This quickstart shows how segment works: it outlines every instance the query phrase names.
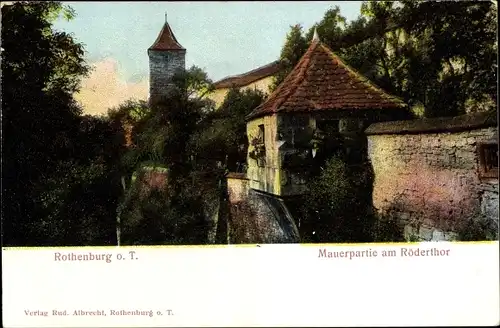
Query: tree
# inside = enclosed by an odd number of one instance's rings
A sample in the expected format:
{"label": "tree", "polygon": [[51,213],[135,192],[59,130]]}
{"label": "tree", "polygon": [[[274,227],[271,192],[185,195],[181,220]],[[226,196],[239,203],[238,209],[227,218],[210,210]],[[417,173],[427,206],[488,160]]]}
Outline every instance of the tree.
{"label": "tree", "polygon": [[147,101],[141,100],[130,99],[116,107],[108,109],[107,115],[110,120],[125,123],[136,124],[146,117],[149,112],[149,107]]}
{"label": "tree", "polygon": [[120,158],[120,165],[123,171],[122,184],[127,186],[131,176],[137,168],[137,164],[142,161],[145,156],[149,160],[152,154],[136,149],[138,134],[146,123],[146,119],[150,113],[150,108],[148,102],[143,100],[139,100],[129,99],[118,106],[109,109],[106,117],[114,128],[121,133],[122,137],[124,138],[127,149]]}
{"label": "tree", "polygon": [[295,26],[290,26],[290,30],[287,35],[285,43],[281,51],[279,63],[280,68],[277,74],[273,78],[273,82],[269,90],[274,91],[279,85],[283,81],[300,59],[308,48],[308,44],[303,34],[303,27],[299,24],[293,25]]}
{"label": "tree", "polygon": [[202,120],[214,110],[214,103],[203,95],[213,89],[213,84],[204,71],[196,66],[192,67],[174,76],[175,89],[171,95],[157,100],[152,104],[142,101],[129,100],[115,108],[111,108],[108,112],[108,117],[114,121],[128,128],[131,147],[124,158],[125,164],[132,172],[138,168],[145,162],[154,162],[168,166],[189,164],[187,159],[192,155],[188,146],[188,140]]}
{"label": "tree", "polygon": [[278,85],[282,82],[295,66],[306,51],[313,37],[314,31],[317,30],[323,42],[329,45],[335,45],[334,49],[337,49],[339,42],[343,35],[343,29],[346,23],[345,17],[341,16],[339,7],[335,6],[327,11],[321,21],[310,28],[308,32],[304,35],[302,26],[298,24],[291,26],[284,45],[281,51],[279,64],[280,68],[279,72],[274,76],[270,90],[272,91],[276,89]]}
{"label": "tree", "polygon": [[402,27],[412,38],[416,39],[417,51],[422,57],[426,57],[430,66],[414,68],[417,61],[413,61],[410,69],[418,72],[413,73],[429,77],[423,80],[412,79],[409,88],[423,89],[418,96],[426,107],[426,116],[440,116],[455,115],[464,113],[470,103],[483,103],[491,98],[497,91],[496,79],[497,63],[496,27],[497,13],[495,6],[490,2],[465,1],[461,2],[418,2],[404,1],[400,13],[400,20]]}
{"label": "tree", "polygon": [[319,173],[309,181],[309,191],[303,203],[303,221],[301,234],[304,242],[311,240],[317,242],[371,242],[371,229],[373,222],[373,214],[371,204],[371,196],[373,177],[369,165],[353,166],[349,164],[349,160],[341,155],[335,155],[326,160]]}
{"label": "tree", "polygon": [[51,175],[38,185],[40,189],[33,200],[40,204],[40,213],[44,221],[36,227],[36,231],[39,235],[39,244],[68,246],[107,245],[116,245],[116,209],[123,192],[120,181],[122,174],[122,169],[119,161],[124,151],[124,141],[119,128],[107,119],[85,115],[81,119],[79,135],[74,139],[75,151],[81,155],[75,156],[70,160],[58,163],[57,174]]}
{"label": "tree", "polygon": [[[350,65],[385,90],[402,98],[411,106],[427,117],[459,115],[471,110],[487,110],[496,105],[496,77],[497,65],[496,24],[497,14],[496,9],[491,2],[464,1],[460,2],[402,1],[398,2],[384,1],[367,1],[362,4],[360,16],[347,24],[336,7],[327,11],[322,19],[307,32],[305,38],[306,43],[311,40],[315,27],[318,31],[321,40]],[[303,53],[303,41],[295,30],[293,39],[288,36],[282,51],[282,58],[288,58],[276,78],[274,88],[282,81]]]}
{"label": "tree", "polygon": [[[227,170],[235,170],[239,163],[245,162],[247,142],[246,133],[246,116],[263,101],[264,96],[260,91],[232,89],[227,95],[222,105],[215,111],[213,102],[203,96],[207,91],[212,89],[212,83],[204,71],[195,66],[174,77],[177,88],[169,95],[145,108],[135,102],[128,102],[109,112],[117,121],[126,119],[134,126],[133,133],[134,145],[125,157],[128,162],[127,166],[136,171],[136,178],[127,192],[119,210],[122,223],[124,244],[189,244],[206,242],[207,230],[211,223],[207,219],[207,208],[217,204],[223,196],[222,189],[222,181]],[[140,169],[146,164],[165,168],[167,183],[151,188],[147,186],[155,169]],[[131,119],[133,113],[141,112],[139,120]]]}
{"label": "tree", "polygon": [[3,88],[2,88],[4,143],[3,207],[3,227],[4,243],[8,245],[36,245],[50,242],[51,235],[42,235],[43,227],[52,225],[43,215],[44,211],[36,201],[40,197],[39,190],[44,188],[46,182],[56,175],[61,162],[68,162],[75,156],[74,137],[79,134],[80,109],[73,98],[73,93],[77,91],[80,80],[89,70],[83,59],[83,46],[75,41],[70,35],[52,30],[52,21],[62,13],[70,20],[75,12],[58,2],[18,2],[2,6],[2,66]]}
{"label": "tree", "polygon": [[218,161],[224,164],[225,168],[230,171],[235,171],[240,169],[242,164],[246,162],[248,143],[246,132],[246,116],[263,102],[265,95],[258,90],[233,88],[228,92],[218,110],[204,120],[191,140],[191,144],[198,159],[204,163]]}
{"label": "tree", "polygon": [[308,43],[312,40],[315,29],[321,38],[322,42],[328,45],[333,51],[339,49],[340,43],[342,39],[344,34],[344,30],[346,26],[346,18],[341,15],[339,6],[334,6],[334,7],[326,11],[322,19],[319,23],[313,25],[309,30],[306,35],[306,39]]}
{"label": "tree", "polygon": [[[126,167],[134,171],[137,177],[132,183],[118,209],[123,229],[123,244],[175,244],[204,243],[207,227],[202,206],[202,198],[206,189],[195,176],[195,149],[189,146],[191,139],[207,116],[213,112],[213,102],[203,97],[203,93],[213,87],[205,72],[196,67],[192,67],[174,77],[176,88],[167,96],[157,100],[146,107],[144,103],[128,102],[109,112],[116,119],[120,118],[125,119],[133,126],[133,146],[125,154]],[[162,186],[148,187],[151,174],[156,174],[156,169],[145,168],[145,163],[149,166],[165,168],[164,173],[158,172],[166,179]],[[211,184],[213,179],[208,179],[207,184]],[[134,112],[136,119],[132,119]],[[211,178],[218,178],[217,174]]]}
{"label": "tree", "polygon": [[[490,2],[414,2],[410,1],[396,2],[381,2],[363,2],[362,13],[367,20],[366,33],[376,36],[360,44],[343,50],[341,54],[349,63],[386,90],[402,97],[411,105],[420,104],[425,108],[424,115],[428,117],[441,116],[451,116],[463,114],[474,102],[478,108],[491,100],[491,95],[496,94],[495,72],[497,67],[496,58],[496,13]],[[374,33],[368,31],[373,26],[379,26]]]}
{"label": "tree", "polygon": [[181,73],[174,76],[174,83],[178,86],[180,91],[185,92],[185,96],[193,100],[194,99],[201,101],[207,102],[208,100],[204,96],[214,90],[213,81],[209,78],[207,73],[202,69],[194,65],[185,71]]}

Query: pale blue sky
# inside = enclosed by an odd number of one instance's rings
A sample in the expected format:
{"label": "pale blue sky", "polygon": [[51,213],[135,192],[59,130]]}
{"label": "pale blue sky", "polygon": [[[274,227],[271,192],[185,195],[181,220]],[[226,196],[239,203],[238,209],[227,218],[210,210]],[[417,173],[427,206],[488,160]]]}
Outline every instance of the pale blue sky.
{"label": "pale blue sky", "polygon": [[179,42],[187,49],[186,66],[196,65],[206,70],[214,81],[227,76],[245,72],[277,59],[290,25],[300,23],[307,29],[322,18],[326,10],[336,5],[341,8],[341,13],[349,20],[356,18],[360,12],[361,2],[355,1],[263,2],[253,2],[65,2],[75,9],[77,17],[69,22],[61,20],[56,22],[55,28],[73,33],[77,40],[85,44],[88,62],[94,63],[110,57],[117,61],[120,77],[129,82],[139,81],[148,77],[148,64],[147,49],[154,41],[162,27],[167,12],[169,22]]}

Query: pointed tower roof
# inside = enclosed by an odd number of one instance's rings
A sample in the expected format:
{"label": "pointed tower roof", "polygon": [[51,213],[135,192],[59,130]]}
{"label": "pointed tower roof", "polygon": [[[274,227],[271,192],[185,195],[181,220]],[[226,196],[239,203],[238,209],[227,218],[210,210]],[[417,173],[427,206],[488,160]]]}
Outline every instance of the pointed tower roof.
{"label": "pointed tower roof", "polygon": [[153,44],[148,50],[162,51],[179,50],[186,50],[177,40],[171,28],[166,19],[166,14],[165,16],[165,23],[156,40]]}
{"label": "pointed tower roof", "polygon": [[319,39],[316,31],[312,42],[306,52],[291,72],[266,101],[246,117],[248,119],[280,112],[304,112],[327,111],[345,109],[349,110],[405,108],[406,104],[400,99],[385,92],[346,64],[325,45]]}

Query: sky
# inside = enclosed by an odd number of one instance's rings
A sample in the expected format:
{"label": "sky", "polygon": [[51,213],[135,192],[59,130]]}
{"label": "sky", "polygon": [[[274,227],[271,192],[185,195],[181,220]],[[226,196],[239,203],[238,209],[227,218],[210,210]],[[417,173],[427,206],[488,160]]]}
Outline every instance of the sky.
{"label": "sky", "polygon": [[165,21],[165,15],[179,43],[186,49],[186,67],[195,65],[204,69],[212,80],[216,81],[230,75],[240,74],[277,60],[291,25],[301,23],[306,31],[315,23],[322,19],[325,12],[333,6],[339,6],[342,14],[349,21],[355,19],[360,13],[361,1],[332,1],[274,2],[270,1],[232,2],[225,1],[215,2],[145,2],[63,2],[75,9],[76,17],[68,22],[61,18],[55,22],[54,28],[73,34],[76,40],[84,44],[86,51],[86,60],[94,68],[92,74],[82,81],[82,91],[75,97],[83,104],[86,114],[100,114],[130,98],[147,99],[149,72],[147,49],[153,44]]}

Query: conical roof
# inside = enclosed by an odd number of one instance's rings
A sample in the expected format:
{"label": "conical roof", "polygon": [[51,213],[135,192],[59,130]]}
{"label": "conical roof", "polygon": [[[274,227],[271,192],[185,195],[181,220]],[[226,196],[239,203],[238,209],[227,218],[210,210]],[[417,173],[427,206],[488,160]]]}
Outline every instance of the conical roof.
{"label": "conical roof", "polygon": [[315,36],[313,41],[299,62],[285,79],[269,97],[247,117],[248,119],[280,112],[302,112],[329,111],[343,109],[353,110],[372,109],[386,109],[405,108],[406,104],[400,99],[385,92],[346,64]]}
{"label": "conical roof", "polygon": [[148,50],[162,51],[181,50],[186,50],[177,40],[168,22],[165,23],[156,40],[153,44]]}

